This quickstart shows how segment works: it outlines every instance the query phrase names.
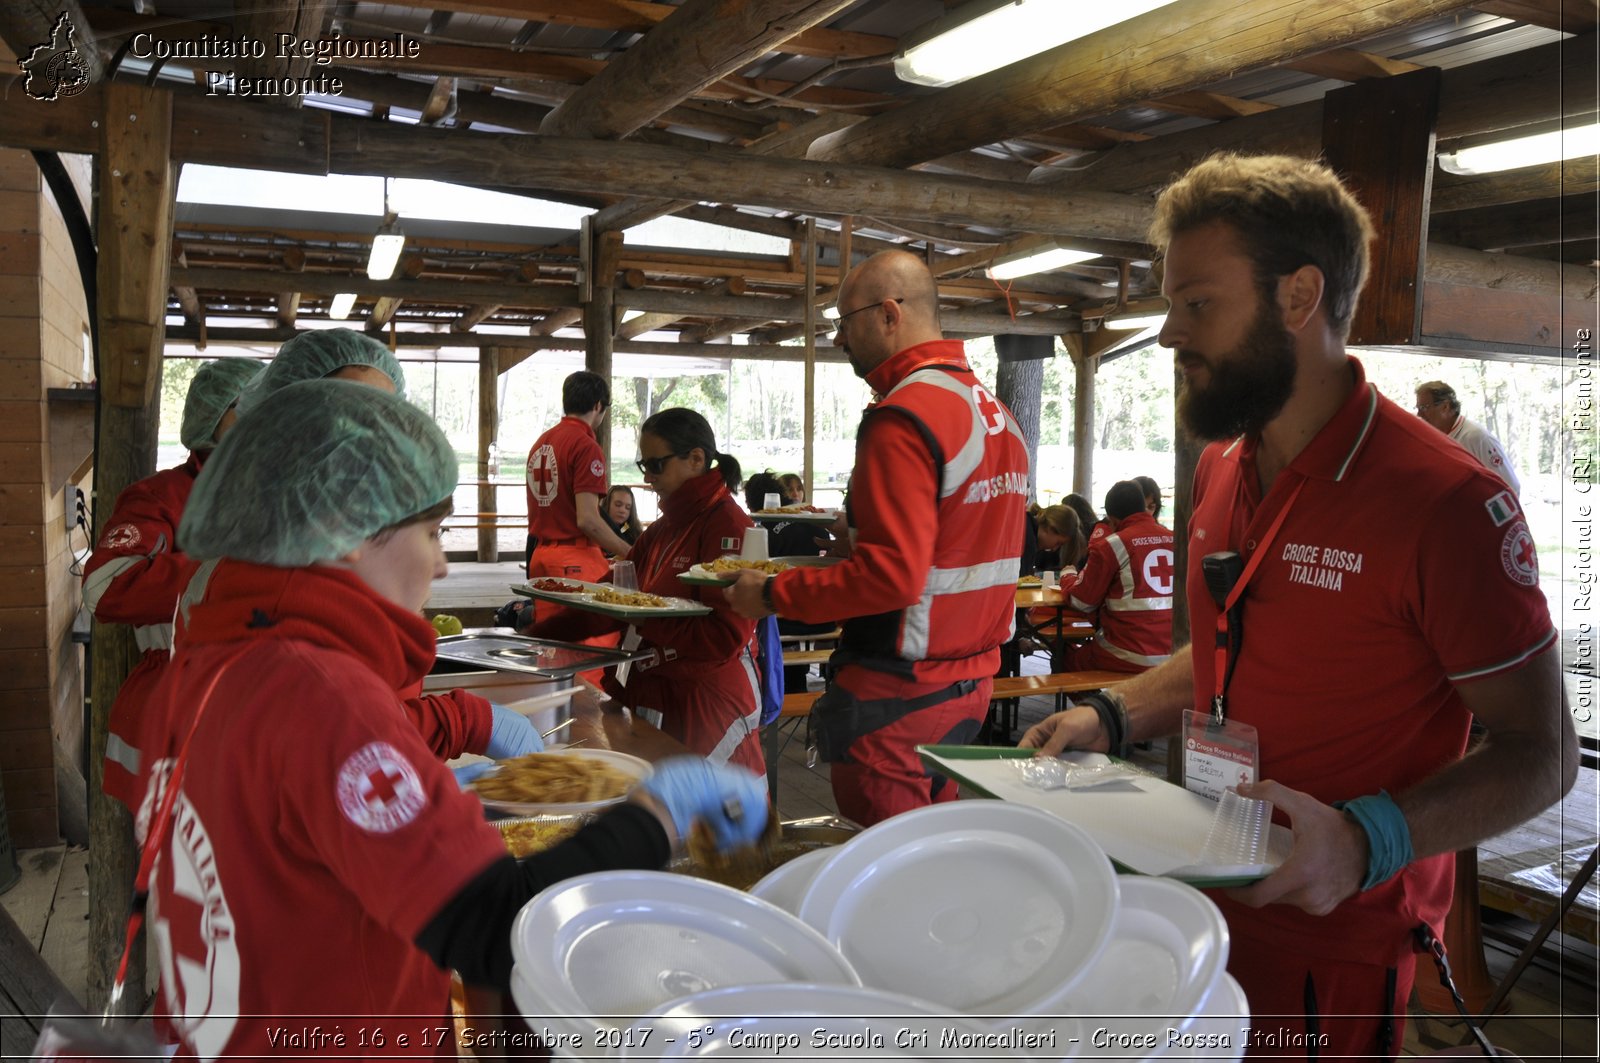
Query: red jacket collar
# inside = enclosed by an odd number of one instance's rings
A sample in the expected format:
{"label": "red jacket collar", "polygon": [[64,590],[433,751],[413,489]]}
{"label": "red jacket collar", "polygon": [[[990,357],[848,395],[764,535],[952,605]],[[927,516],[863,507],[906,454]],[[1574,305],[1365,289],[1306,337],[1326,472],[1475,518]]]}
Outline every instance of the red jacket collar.
{"label": "red jacket collar", "polygon": [[883,396],[913,372],[931,365],[943,365],[970,372],[962,341],[941,340],[914,345],[896,353],[868,373],[865,380],[875,393]]}
{"label": "red jacket collar", "polygon": [[432,626],[419,614],[408,614],[367,586],[354,572],[326,566],[286,569],[224,559],[209,574],[202,599],[190,607],[183,638],[189,644],[219,643],[247,639],[294,639],[341,651],[360,659],[397,691],[420,681],[435,660],[436,636]]}
{"label": "red jacket collar", "polygon": [[592,439],[597,439],[597,435],[592,427],[580,417],[576,415],[566,414],[561,420],[561,424],[571,423],[579,428]]}
{"label": "red jacket collar", "polygon": [[730,496],[719,469],[712,469],[683,483],[668,497],[661,500],[661,516],[675,522],[689,520],[720,502],[722,496]]}

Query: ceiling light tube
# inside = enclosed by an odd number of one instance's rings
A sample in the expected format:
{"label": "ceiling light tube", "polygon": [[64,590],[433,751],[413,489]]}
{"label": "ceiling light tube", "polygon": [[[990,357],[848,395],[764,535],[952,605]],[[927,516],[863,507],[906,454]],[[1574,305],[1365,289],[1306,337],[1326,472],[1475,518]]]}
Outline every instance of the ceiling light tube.
{"label": "ceiling light tube", "polygon": [[1453,174],[1468,176],[1541,165],[1600,153],[1600,123],[1596,123],[1510,139],[1439,154],[1437,160],[1441,169]]}
{"label": "ceiling light tube", "polygon": [[371,280],[387,280],[393,276],[398,260],[405,243],[405,236],[394,223],[383,225],[374,237],[367,266],[367,274]]}
{"label": "ceiling light tube", "polygon": [[1125,312],[1109,315],[1102,319],[1102,327],[1121,330],[1160,328],[1164,323],[1167,314],[1163,311],[1154,313],[1148,312]]}
{"label": "ceiling light tube", "polygon": [[355,293],[340,293],[335,295],[329,304],[328,313],[329,318],[333,320],[343,320],[347,319],[354,305],[356,297]]}
{"label": "ceiling light tube", "polygon": [[1122,0],[1117,4],[1074,5],[1069,14],[1061,0],[1005,0],[974,16],[961,12],[984,7],[977,2],[929,25],[926,36],[920,31],[910,34],[911,42],[894,60],[895,73],[901,80],[934,87],[951,85],[1004,66],[1167,5],[1174,0]]}
{"label": "ceiling light tube", "polygon": [[1100,257],[1098,253],[1075,250],[1070,248],[1050,247],[997,263],[986,270],[987,277],[997,280],[1006,280],[1051,270]]}

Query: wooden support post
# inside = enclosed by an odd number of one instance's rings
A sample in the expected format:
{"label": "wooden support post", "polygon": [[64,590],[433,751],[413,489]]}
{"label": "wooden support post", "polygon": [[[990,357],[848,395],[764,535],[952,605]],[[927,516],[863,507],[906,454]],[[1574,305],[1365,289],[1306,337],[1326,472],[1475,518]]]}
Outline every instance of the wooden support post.
{"label": "wooden support post", "polygon": [[479,362],[478,445],[478,491],[477,508],[480,516],[477,531],[477,560],[481,563],[498,562],[497,489],[492,480],[498,472],[497,464],[490,461],[491,448],[495,445],[498,425],[497,393],[501,350],[495,346],[480,349]]}
{"label": "wooden support post", "polygon": [[[588,299],[583,306],[583,324],[586,340],[586,368],[611,383],[613,376],[615,277],[623,240],[620,232],[601,232],[594,236],[589,258],[591,265]],[[608,469],[611,457],[611,431],[600,432],[599,441]]]}
{"label": "wooden support post", "polygon": [[1423,253],[1426,246],[1441,72],[1435,67],[1396,76],[1368,80],[1328,93],[1323,100],[1323,154],[1382,230],[1382,237],[1371,245],[1371,270],[1352,320],[1348,340],[1350,344],[1403,344],[1416,342],[1421,333]]}
{"label": "wooden support post", "polygon": [[[106,85],[101,149],[96,162],[100,189],[98,286],[100,408],[93,511],[99,524],[111,516],[113,500],[124,488],[154,471],[159,414],[158,397],[176,179],[170,158],[171,94],[114,83]],[[93,629],[90,809],[90,945],[87,1004],[91,1011],[104,1007],[122,951],[137,857],[128,811],[102,791],[102,767],[110,709],[122,682],[140,657],[130,626],[96,624]],[[142,1010],[144,999],[144,949],[141,941],[131,958],[123,1007],[132,1015]]]}
{"label": "wooden support post", "polygon": [[[1072,492],[1088,497],[1092,488],[1095,372],[1097,358],[1088,352],[1090,334],[1062,336],[1075,368],[1075,397],[1073,415],[1073,461]],[[1085,537],[1090,529],[1084,529]]]}
{"label": "wooden support post", "polygon": [[804,223],[803,251],[805,279],[805,293],[803,315],[805,345],[803,412],[803,459],[802,478],[807,500],[814,503],[814,481],[815,473],[814,456],[816,397],[816,339],[815,332],[817,277],[817,252],[816,223],[814,217],[806,216]]}

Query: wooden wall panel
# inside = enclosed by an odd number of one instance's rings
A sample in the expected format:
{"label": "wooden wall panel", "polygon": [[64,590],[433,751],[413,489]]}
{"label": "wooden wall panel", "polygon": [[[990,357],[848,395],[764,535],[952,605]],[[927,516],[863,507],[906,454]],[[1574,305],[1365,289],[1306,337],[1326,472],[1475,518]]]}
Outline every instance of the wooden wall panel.
{"label": "wooden wall panel", "polygon": [[23,192],[37,194],[41,186],[41,176],[37,166],[30,152],[12,149],[0,151],[0,190]]}
{"label": "wooden wall panel", "polygon": [[42,456],[44,448],[38,443],[15,442],[0,449],[0,481],[24,483],[42,480],[44,465]]}
{"label": "wooden wall panel", "polygon": [[36,323],[40,312],[41,285],[38,276],[0,275],[0,317],[15,317]]}
{"label": "wooden wall panel", "polygon": [[[21,318],[0,315],[0,360],[38,361],[41,352],[39,330],[37,326],[37,317]],[[18,392],[0,392],[6,398],[19,398]]]}
{"label": "wooden wall panel", "polygon": [[0,649],[37,648],[47,646],[46,611],[42,606],[16,608],[0,608]]}
{"label": "wooden wall panel", "polygon": [[0,189],[0,231],[38,234],[39,230],[38,196],[36,192],[30,192]]}
{"label": "wooden wall panel", "polygon": [[[14,562],[20,560],[30,564],[43,560],[43,529],[37,524],[9,525],[0,526],[0,552]],[[36,604],[43,605],[42,600]]]}
{"label": "wooden wall panel", "polygon": [[[0,482],[0,525],[23,523],[41,523],[44,510],[44,490],[41,484],[11,484]],[[0,564],[4,564],[4,559],[0,559]]]}
{"label": "wooden wall panel", "polygon": [[45,600],[47,584],[46,572],[42,564],[0,565],[0,607],[16,607],[36,604]]}
{"label": "wooden wall panel", "polygon": [[9,275],[31,275],[39,270],[40,235],[35,233],[28,233],[0,231],[0,274]]}
{"label": "wooden wall panel", "polygon": [[15,442],[26,442],[41,443],[45,441],[47,432],[46,407],[43,401],[0,401],[0,445]]}

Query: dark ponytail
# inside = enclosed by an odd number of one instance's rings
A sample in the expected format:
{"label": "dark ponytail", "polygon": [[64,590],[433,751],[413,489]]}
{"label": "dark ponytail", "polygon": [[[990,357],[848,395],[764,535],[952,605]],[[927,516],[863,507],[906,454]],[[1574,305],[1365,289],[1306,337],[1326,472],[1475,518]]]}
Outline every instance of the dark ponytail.
{"label": "dark ponytail", "polygon": [[667,443],[674,454],[686,454],[693,449],[699,448],[706,454],[708,466],[717,470],[729,491],[736,490],[742,478],[740,463],[732,456],[718,452],[713,431],[706,418],[689,408],[676,407],[661,410],[647,418],[640,428],[640,433],[653,435]]}

